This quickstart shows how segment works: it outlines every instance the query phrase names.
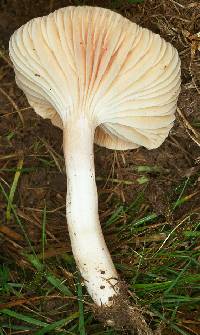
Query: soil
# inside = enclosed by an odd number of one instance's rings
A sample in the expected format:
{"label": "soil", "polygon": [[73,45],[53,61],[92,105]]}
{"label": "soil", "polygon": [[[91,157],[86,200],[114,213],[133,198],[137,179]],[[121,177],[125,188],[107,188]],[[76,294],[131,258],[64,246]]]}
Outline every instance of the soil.
{"label": "soil", "polygon": [[143,335],[161,335],[160,329],[155,330],[154,334],[149,327],[144,317],[145,313],[139,305],[134,304],[130,304],[127,294],[127,286],[123,281],[119,285],[120,287],[119,294],[113,297],[112,302],[112,306],[107,307],[105,306],[98,307],[94,307],[93,311],[98,320],[105,326],[111,326],[120,331],[124,334],[130,332],[134,334]]}
{"label": "soil", "polygon": [[[159,170],[148,173],[149,182],[148,189],[145,193],[145,204],[151,211],[168,217],[169,205],[169,194],[173,194],[175,188],[183,178],[199,173],[200,148],[198,144],[198,135],[200,96],[200,51],[198,51],[198,41],[196,33],[200,32],[200,6],[199,1],[189,0],[148,0],[138,4],[131,4],[126,1],[113,1],[93,0],[83,2],[88,5],[95,5],[114,9],[131,20],[158,33],[178,49],[182,64],[182,88],[178,104],[180,110],[187,120],[190,126],[177,113],[177,120],[168,138],[160,148],[149,151],[143,148],[121,152],[115,152],[95,146],[95,161],[98,191],[99,195],[99,209],[101,222],[106,222],[119,203],[131,204],[140,191],[144,190],[144,185],[136,181],[142,175],[136,171],[138,166],[159,166]],[[13,181],[13,171],[22,159],[25,171],[20,176],[14,200],[18,216],[22,219],[27,233],[33,244],[36,251],[40,250],[41,224],[44,206],[48,209],[47,233],[48,237],[48,252],[56,254],[56,250],[71,251],[65,217],[66,179],[62,148],[62,131],[52,125],[50,121],[41,119],[29,106],[23,94],[16,85],[13,70],[8,57],[8,41],[15,29],[34,17],[46,15],[51,11],[64,6],[77,5],[79,1],[55,0],[1,0],[0,5],[0,170],[0,177],[7,192]],[[21,259],[21,249],[27,247],[26,241],[21,238],[21,231],[12,215],[8,227],[11,231],[0,238],[1,253],[14,260],[21,266],[27,265],[25,261]],[[199,200],[196,196],[175,214],[180,219],[188,212],[199,207]],[[4,224],[6,221],[5,214],[7,205],[4,196],[0,193],[0,212]],[[106,237],[111,249],[115,247],[117,242],[110,232]],[[200,192],[200,186],[197,182],[190,191],[194,194]],[[129,180],[133,183],[116,183],[109,180]],[[188,127],[192,128],[195,132],[197,141],[194,140]]]}

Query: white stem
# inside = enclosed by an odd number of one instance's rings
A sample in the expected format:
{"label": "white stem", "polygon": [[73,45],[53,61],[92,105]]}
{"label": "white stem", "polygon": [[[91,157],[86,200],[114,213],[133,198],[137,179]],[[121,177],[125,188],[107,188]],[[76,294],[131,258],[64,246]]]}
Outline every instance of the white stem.
{"label": "white stem", "polygon": [[72,250],[78,267],[84,280],[89,293],[96,304],[100,306],[103,304],[112,305],[112,299],[118,292],[118,277],[109,252],[105,243],[99,220],[98,211],[98,198],[95,180],[94,157],[93,151],[94,131],[94,126],[84,117],[78,118],[80,119],[67,122],[64,128],[64,151],[66,164],[67,180],[67,200],[66,207],[68,226],[72,246]]}

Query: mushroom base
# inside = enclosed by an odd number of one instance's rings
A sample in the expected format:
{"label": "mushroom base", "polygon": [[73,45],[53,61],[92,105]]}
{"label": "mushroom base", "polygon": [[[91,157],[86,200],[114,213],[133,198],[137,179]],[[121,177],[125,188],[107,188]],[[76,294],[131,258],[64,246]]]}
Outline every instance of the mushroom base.
{"label": "mushroom base", "polygon": [[159,335],[160,331],[158,330],[154,333],[150,328],[145,320],[143,314],[148,314],[148,312],[141,309],[141,307],[135,304],[130,304],[128,297],[126,293],[127,289],[125,284],[121,283],[120,287],[121,286],[119,294],[113,297],[113,302],[112,306],[107,306],[103,305],[100,307],[94,306],[94,314],[98,320],[106,326],[110,326],[115,328],[116,330],[120,330],[131,331],[131,334],[146,335]]}

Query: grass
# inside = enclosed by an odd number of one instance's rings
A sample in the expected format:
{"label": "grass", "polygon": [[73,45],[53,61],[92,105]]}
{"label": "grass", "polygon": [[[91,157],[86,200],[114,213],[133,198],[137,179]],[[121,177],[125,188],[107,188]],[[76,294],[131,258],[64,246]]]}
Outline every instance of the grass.
{"label": "grass", "polygon": [[[47,123],[40,121],[40,128],[34,116],[31,120],[31,127],[26,117],[27,101],[20,109],[22,96],[15,93],[14,78],[6,54],[0,52],[0,57],[3,63],[0,75],[3,84],[5,68],[8,73],[1,94],[6,101],[4,113],[11,116],[7,117],[6,132],[2,131],[2,147],[4,152],[0,158],[0,210],[2,214],[0,225],[0,314],[0,335],[16,335],[21,334],[40,335],[44,334],[57,335],[119,335],[123,332],[104,327],[95,320],[92,311],[91,301],[77,271],[67,235],[65,215],[65,191],[62,187],[64,182],[61,143],[61,136],[55,128],[53,134],[46,134],[44,129],[50,130]],[[113,154],[99,151],[96,156],[101,158],[96,178],[98,187],[101,220],[104,233],[116,267],[129,288],[130,301],[135,302],[151,312],[149,319],[155,329],[161,322],[166,328],[162,334],[199,335],[200,323],[200,250],[199,183],[200,173],[193,154],[197,149],[190,141],[188,147],[182,143],[189,141],[176,127],[178,147],[166,150],[160,148],[156,155],[164,154],[163,161],[154,156],[152,160],[134,152],[130,157],[128,153],[117,154],[118,163],[110,174]],[[181,40],[183,30],[177,24],[173,27],[165,9],[163,13],[155,12],[163,7],[159,3],[149,18],[153,23],[153,29],[159,30],[170,40],[172,33],[172,42]],[[109,0],[108,7],[131,15],[128,8],[137,3],[136,12],[146,25],[146,17],[150,15],[151,7],[146,13],[140,5],[143,1],[137,0]],[[190,82],[191,72],[187,69],[190,62],[185,60],[190,52],[190,46],[185,39],[182,44],[186,49],[181,49],[184,79],[194,96],[194,85]],[[177,7],[178,1],[163,2],[168,10],[173,6],[173,23],[178,16],[186,26],[187,18],[181,18],[182,5]],[[170,188],[166,188],[165,204],[160,198],[163,192],[150,188],[155,181],[165,185],[172,181]],[[182,165],[168,163],[171,154],[182,152]],[[200,125],[199,118],[195,117],[191,124],[198,129]],[[155,193],[156,205],[148,198],[149,193]],[[18,150],[20,139],[24,142],[23,150]],[[0,121],[0,131],[4,117],[2,113]],[[184,97],[184,105],[191,99]],[[58,2],[50,0],[51,6]],[[84,2],[76,0],[78,6]],[[22,139],[18,134],[23,131]],[[12,92],[8,96],[9,86]],[[172,147],[172,136],[169,140]],[[175,170],[178,175],[172,176]],[[144,5],[148,8],[148,0]]]}
{"label": "grass", "polygon": [[80,276],[78,277],[77,288],[78,305],[79,307],[79,334],[82,335],[86,335],[85,326],[84,307],[83,301],[84,303],[83,296],[82,285],[80,281],[81,280]]}
{"label": "grass", "polygon": [[[119,244],[126,245],[126,250],[118,253],[118,247],[114,248],[113,256],[116,266],[129,284],[129,289],[137,295],[140,305],[149,306],[149,310],[154,314],[154,322],[158,324],[162,321],[179,334],[187,335],[191,333],[185,328],[185,324],[180,322],[180,313],[185,310],[191,313],[200,307],[200,287],[199,262],[200,252],[198,248],[200,222],[195,220],[195,213],[189,213],[184,220],[184,224],[191,229],[183,230],[175,229],[163,220],[162,216],[150,212],[146,215],[135,219],[136,213],[140,212],[144,202],[145,188],[138,195],[134,202],[128,206],[120,204],[104,224],[105,233],[109,235],[110,229],[114,235],[113,242],[116,238]],[[54,267],[62,266],[74,273],[75,269],[74,262],[65,263],[66,258],[61,255],[57,258],[46,261],[45,254],[48,245],[46,228],[47,222],[47,209],[45,204],[42,215],[41,230],[41,256],[35,251],[23,225],[16,212],[15,204],[11,203],[10,210],[14,215],[25,238],[30,253],[20,252],[21,257],[32,267],[24,271],[16,269],[15,264],[9,262],[1,267],[0,274],[0,293],[4,303],[0,303],[1,334],[31,330],[35,335],[50,334],[78,334],[83,335],[90,334],[92,329],[93,334],[118,334],[111,329],[107,329],[103,331],[96,331],[100,327],[94,320],[88,304],[88,298],[78,275],[73,278],[74,286],[69,287],[68,281],[58,274]],[[175,188],[171,208],[174,215],[185,204],[184,199],[191,187],[196,181],[197,176],[193,180],[185,179]],[[63,304],[57,302],[56,309],[49,312],[47,317],[38,305],[34,305],[34,300],[44,304],[55,299],[63,299]],[[11,282],[13,269],[18,272],[19,281]],[[158,245],[153,244],[156,235],[163,237]],[[1,184],[1,189],[5,198],[9,203],[9,198]],[[28,294],[30,287],[34,292],[34,296],[29,299]],[[119,224],[125,214],[127,221],[123,224]],[[35,274],[30,284],[30,272]],[[10,308],[1,308],[5,306],[13,301]],[[142,247],[133,247],[141,242]],[[129,264],[128,259],[132,259],[133,264]],[[154,233],[151,241],[151,233],[152,229]],[[74,303],[72,309],[70,298]],[[120,258],[123,263],[117,263]]]}
{"label": "grass", "polygon": [[6,213],[6,217],[7,221],[9,221],[11,216],[11,207],[13,200],[16,188],[17,188],[18,181],[20,177],[22,166],[23,168],[23,159],[20,159],[17,165],[16,173],[15,173],[12,185],[10,188],[10,192],[8,197],[8,201]]}

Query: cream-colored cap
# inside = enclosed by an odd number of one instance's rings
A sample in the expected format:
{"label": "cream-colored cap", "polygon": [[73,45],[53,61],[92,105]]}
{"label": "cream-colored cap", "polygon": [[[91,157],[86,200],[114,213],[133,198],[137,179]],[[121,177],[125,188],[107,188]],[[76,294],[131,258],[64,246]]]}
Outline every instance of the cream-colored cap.
{"label": "cream-colored cap", "polygon": [[83,6],[62,8],[47,16],[33,19],[17,30],[10,39],[10,56],[14,66],[18,86],[24,91],[30,104],[38,114],[45,118],[51,119],[53,124],[61,128],[71,118],[77,118],[81,112],[91,119],[96,128],[95,143],[113,149],[129,149],[143,146],[149,149],[156,148],[165,140],[173,124],[177,100],[180,89],[180,61],[176,49],[158,35],[139,26],[118,14],[107,9]]}

